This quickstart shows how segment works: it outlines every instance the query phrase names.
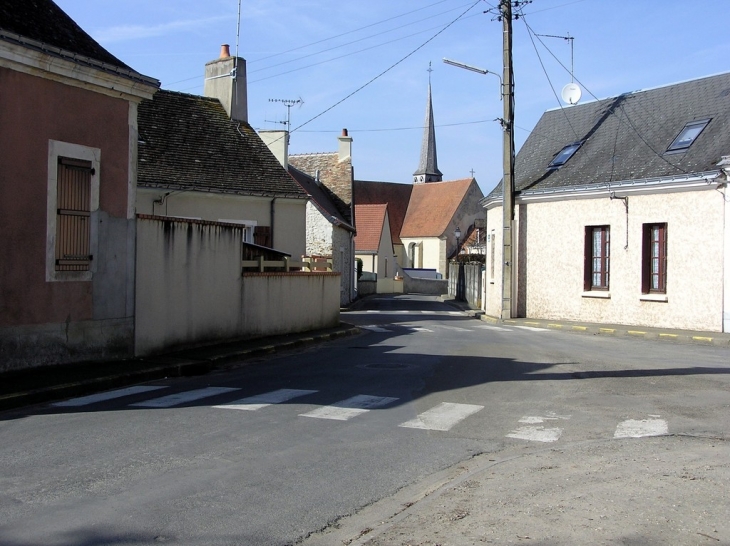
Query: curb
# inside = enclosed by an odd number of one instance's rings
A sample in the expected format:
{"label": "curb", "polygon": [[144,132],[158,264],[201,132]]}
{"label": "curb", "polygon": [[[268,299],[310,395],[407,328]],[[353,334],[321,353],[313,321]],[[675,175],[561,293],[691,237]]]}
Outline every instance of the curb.
{"label": "curb", "polygon": [[[79,396],[108,389],[116,388],[136,383],[170,377],[181,377],[205,374],[230,361],[237,359],[247,359],[288,350],[345,337],[359,334],[361,329],[347,324],[345,328],[330,332],[308,335],[279,343],[274,342],[269,344],[237,350],[222,351],[205,358],[184,357],[185,352],[162,355],[157,357],[136,359],[137,363],[149,361],[150,367],[142,370],[93,378],[75,382],[53,385],[4,395],[0,395],[0,411],[8,410],[70,397]],[[179,362],[172,364],[158,364],[160,359],[178,359]]]}

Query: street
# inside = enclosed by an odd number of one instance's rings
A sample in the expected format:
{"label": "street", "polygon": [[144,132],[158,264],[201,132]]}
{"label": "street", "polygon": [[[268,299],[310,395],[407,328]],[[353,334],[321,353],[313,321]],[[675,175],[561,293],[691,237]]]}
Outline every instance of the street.
{"label": "street", "polygon": [[[105,393],[0,414],[0,544],[8,546],[69,545],[218,544],[287,545],[313,540],[342,519],[484,454],[514,453],[614,439],[686,435],[726,440],[730,435],[730,352],[717,347],[567,333],[545,329],[487,324],[428,296],[386,296],[369,299],[361,309],[342,314],[341,320],[361,327],[363,334],[272,356],[197,377],[166,379]],[[322,545],[335,542],[320,535]]]}

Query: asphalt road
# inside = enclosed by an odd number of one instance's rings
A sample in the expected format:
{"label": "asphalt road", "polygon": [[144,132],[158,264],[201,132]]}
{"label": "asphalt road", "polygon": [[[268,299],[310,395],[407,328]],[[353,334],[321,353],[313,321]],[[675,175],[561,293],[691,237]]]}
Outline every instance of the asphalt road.
{"label": "asphalt road", "polygon": [[564,333],[559,331],[489,325],[428,297],[402,296],[368,299],[368,306],[341,317],[363,328],[364,334],[248,363],[244,367],[195,377],[155,381],[130,390],[0,414],[0,544],[8,546],[44,545],[230,544],[291,545],[382,499],[481,454],[534,446],[557,445],[628,435],[650,436],[667,432],[730,437],[729,352],[721,348]]}

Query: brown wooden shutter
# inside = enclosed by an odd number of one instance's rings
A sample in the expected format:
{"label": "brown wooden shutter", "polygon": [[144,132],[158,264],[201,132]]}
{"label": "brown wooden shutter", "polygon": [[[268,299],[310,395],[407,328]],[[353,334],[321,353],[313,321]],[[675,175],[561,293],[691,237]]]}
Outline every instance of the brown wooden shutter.
{"label": "brown wooden shutter", "polygon": [[59,157],[57,176],[57,209],[56,232],[56,246],[55,255],[57,271],[88,271],[92,257],[90,253],[90,234],[91,178],[93,170],[90,162]]}
{"label": "brown wooden shutter", "polygon": [[255,226],[254,231],[254,244],[261,246],[267,247],[271,248],[270,231],[271,231],[269,226]]}
{"label": "brown wooden shutter", "polygon": [[592,239],[593,227],[586,226],[584,233],[584,291],[590,291],[592,286],[592,258],[593,254]]}
{"label": "brown wooden shutter", "polygon": [[651,224],[643,224],[642,229],[642,278],[641,276],[642,293],[646,294],[650,292],[651,282]]}

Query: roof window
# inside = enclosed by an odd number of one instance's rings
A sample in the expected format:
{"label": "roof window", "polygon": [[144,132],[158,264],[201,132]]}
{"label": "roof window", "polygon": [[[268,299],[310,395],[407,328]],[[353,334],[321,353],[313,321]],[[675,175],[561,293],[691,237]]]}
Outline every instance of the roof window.
{"label": "roof window", "polygon": [[667,149],[667,152],[681,151],[689,148],[711,120],[710,118],[687,123],[682,130]]}
{"label": "roof window", "polygon": [[574,154],[581,146],[583,142],[574,142],[574,143],[567,145],[559,151],[547,167],[550,169],[556,169],[565,164]]}

